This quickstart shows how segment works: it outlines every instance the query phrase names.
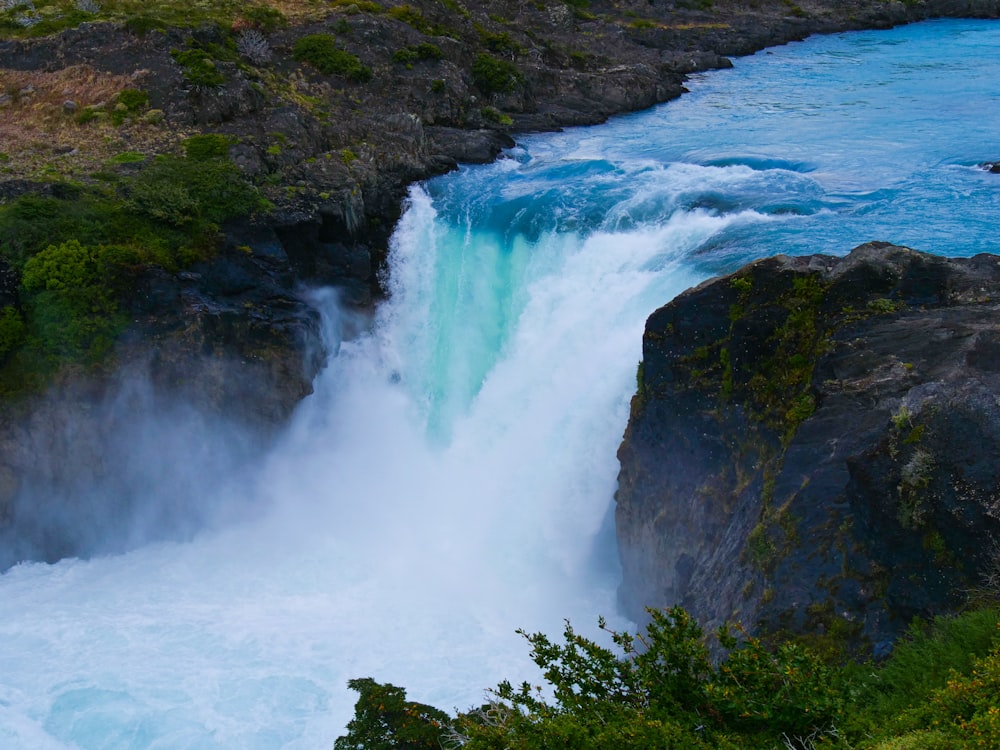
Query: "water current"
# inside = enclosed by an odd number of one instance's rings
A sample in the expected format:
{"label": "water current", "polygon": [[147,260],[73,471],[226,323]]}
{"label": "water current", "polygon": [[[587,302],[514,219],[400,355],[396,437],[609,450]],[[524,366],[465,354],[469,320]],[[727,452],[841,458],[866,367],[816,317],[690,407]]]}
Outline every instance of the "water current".
{"label": "water current", "polygon": [[616,562],[610,518],[617,471],[615,452],[626,423],[645,317],[686,287],[774,253],[843,253],[866,240],[881,239],[953,256],[995,250],[1000,178],[975,166],[1000,157],[1000,23],[940,21],[891,30],[814,38],[738,60],[734,69],[695,76],[681,100],[598,127],[527,137],[497,163],[458,171],[413,188],[393,241],[390,299],[379,311],[370,334],[339,342],[344,320],[333,303],[322,302],[337,352],[273,453],[228,483],[265,511],[186,541],[150,543],[120,555],[17,565],[0,577],[0,747],[17,750],[329,748],[353,712],[350,677],[370,676],[407,687],[410,697],[449,709],[471,707],[500,679],[537,679],[516,628],[557,633],[565,616],[589,633],[602,613],[616,625]]}

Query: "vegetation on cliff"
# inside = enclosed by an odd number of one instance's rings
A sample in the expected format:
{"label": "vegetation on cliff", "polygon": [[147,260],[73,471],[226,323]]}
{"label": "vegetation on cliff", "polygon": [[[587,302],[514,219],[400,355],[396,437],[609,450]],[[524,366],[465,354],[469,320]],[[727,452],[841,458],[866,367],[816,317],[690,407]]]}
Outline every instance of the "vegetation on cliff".
{"label": "vegetation on cliff", "polygon": [[[247,216],[266,201],[275,208],[268,221],[277,228],[304,227],[288,250],[293,272],[313,281],[344,284],[362,305],[378,293],[378,271],[407,183],[453,167],[459,160],[488,160],[509,140],[497,131],[543,129],[602,120],[612,113],[645,107],[681,94],[684,75],[693,70],[728,65],[725,54],[738,54],[820,30],[897,22],[930,14],[932,9],[866,0],[834,4],[820,0],[798,8],[793,21],[784,0],[761,0],[752,11],[728,1],[649,5],[625,0],[560,0],[512,5],[501,0],[416,0],[401,2],[286,0],[253,3],[111,0],[0,0],[0,387],[0,395],[35,390],[62,364],[98,361],[128,324],[119,308],[137,269],[158,266],[173,274],[218,250],[222,223]],[[40,279],[26,286],[19,279],[30,256],[75,240],[104,271],[82,284],[72,305]],[[189,146],[197,139],[217,139],[211,158],[201,160]],[[314,261],[334,243],[345,249],[331,263]],[[53,338],[52,333],[70,313],[82,317]]]}
{"label": "vegetation on cliff", "polygon": [[0,395],[12,395],[42,385],[49,374],[64,364],[99,362],[127,322],[121,308],[134,292],[134,276],[151,264],[175,273],[213,254],[218,246],[217,232],[222,221],[266,208],[265,201],[228,158],[202,136],[191,139],[185,156],[161,155],[130,172],[109,174],[105,183],[91,186],[68,183],[43,185],[38,192],[28,191],[0,206],[0,259],[13,281],[4,291],[3,316],[0,320]]}
{"label": "vegetation on cliff", "polygon": [[994,605],[957,616],[915,623],[890,658],[882,663],[830,663],[805,646],[791,641],[767,643],[734,627],[721,627],[713,642],[724,656],[714,662],[702,630],[682,608],[653,612],[644,634],[610,632],[611,648],[577,634],[568,623],[561,644],[540,633],[524,635],[547,684],[545,688],[501,682],[483,706],[451,717],[437,708],[407,700],[404,689],[362,678],[349,683],[360,695],[347,733],[336,741],[334,750],[435,750],[440,747],[479,750],[700,748],[762,750],[767,748],[861,750],[1000,748],[1000,608]]}

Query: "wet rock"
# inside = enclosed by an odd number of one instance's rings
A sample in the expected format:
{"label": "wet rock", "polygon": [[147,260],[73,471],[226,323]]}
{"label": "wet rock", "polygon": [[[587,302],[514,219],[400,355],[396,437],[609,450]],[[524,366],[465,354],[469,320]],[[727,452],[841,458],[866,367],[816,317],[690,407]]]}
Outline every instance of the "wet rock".
{"label": "wet rock", "polygon": [[645,331],[642,380],[619,456],[621,463],[616,520],[624,577],[621,597],[631,617],[643,617],[643,607],[682,604],[713,625],[733,618],[766,632],[789,632],[821,637],[832,632],[859,651],[895,637],[914,617],[954,611],[997,563],[996,539],[1000,537],[1000,408],[996,395],[1000,390],[1000,257],[946,259],[883,243],[869,243],[844,258],[821,256],[767,259],[686,292],[650,317]]}
{"label": "wet rock", "polygon": [[493,130],[480,129],[471,131],[464,129],[444,127],[428,127],[426,131],[430,141],[430,151],[444,164],[461,162],[468,163],[486,163],[494,160],[503,149],[512,147],[516,144],[509,135]]}

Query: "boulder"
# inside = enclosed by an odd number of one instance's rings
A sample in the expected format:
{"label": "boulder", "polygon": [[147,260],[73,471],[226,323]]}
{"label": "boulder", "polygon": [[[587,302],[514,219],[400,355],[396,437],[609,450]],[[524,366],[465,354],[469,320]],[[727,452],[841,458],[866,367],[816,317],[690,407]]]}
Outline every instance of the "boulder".
{"label": "boulder", "polygon": [[616,510],[617,534],[623,568],[622,601],[630,617],[644,620],[644,607],[685,606],[710,626],[734,619],[759,632],[829,639],[860,652],[888,643],[915,618],[954,611],[996,571],[1000,531],[1000,256],[947,259],[884,243],[868,243],[843,256],[773,257],[697,286],[655,312],[646,323],[638,388],[619,456],[621,464]]}

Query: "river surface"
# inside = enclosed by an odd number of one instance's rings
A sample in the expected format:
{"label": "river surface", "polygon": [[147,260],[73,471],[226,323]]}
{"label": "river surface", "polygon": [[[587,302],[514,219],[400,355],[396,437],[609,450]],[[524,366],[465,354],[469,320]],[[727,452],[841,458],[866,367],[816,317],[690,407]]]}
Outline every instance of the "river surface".
{"label": "river surface", "polygon": [[594,632],[598,614],[626,627],[614,605],[618,573],[610,519],[617,472],[615,453],[625,427],[646,316],[686,287],[774,253],[843,253],[873,238],[953,256],[996,250],[1000,178],[975,166],[1000,157],[1000,23],[939,21],[894,30],[814,38],[738,60],[734,69],[695,76],[681,100],[597,127],[529,137],[494,165],[466,168],[414,188],[393,241],[391,292],[370,334],[340,343],[340,332],[353,324],[320,297],[337,354],[266,461],[242,468],[221,490],[258,511],[184,542],[145,543],[125,554],[47,564],[23,563],[0,576],[0,746],[6,750],[219,749],[329,748],[352,714],[354,698],[345,681],[366,675],[407,687],[410,697],[448,710],[476,705],[501,678],[538,680],[516,627],[558,634],[566,617],[582,632]]}

